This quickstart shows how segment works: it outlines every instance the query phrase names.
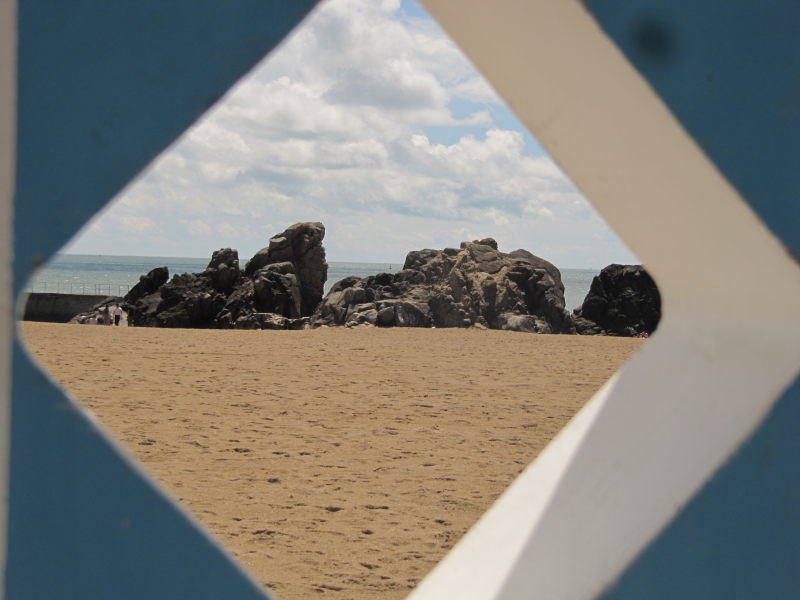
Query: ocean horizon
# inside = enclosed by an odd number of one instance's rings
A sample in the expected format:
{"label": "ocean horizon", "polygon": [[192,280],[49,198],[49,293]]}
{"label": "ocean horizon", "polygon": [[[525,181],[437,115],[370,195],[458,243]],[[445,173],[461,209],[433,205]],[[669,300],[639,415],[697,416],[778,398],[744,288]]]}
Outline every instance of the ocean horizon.
{"label": "ocean horizon", "polygon": [[[139,277],[156,267],[167,266],[171,277],[176,274],[203,272],[210,258],[178,257],[156,257],[68,254],[58,254],[35,274],[26,287],[26,292],[45,292],[123,296],[139,281]],[[338,281],[352,275],[363,277],[383,272],[394,273],[402,269],[404,263],[329,261],[325,293]],[[589,289],[593,277],[599,274],[599,269],[577,269],[559,268],[565,289],[565,306],[570,311],[581,305]]]}

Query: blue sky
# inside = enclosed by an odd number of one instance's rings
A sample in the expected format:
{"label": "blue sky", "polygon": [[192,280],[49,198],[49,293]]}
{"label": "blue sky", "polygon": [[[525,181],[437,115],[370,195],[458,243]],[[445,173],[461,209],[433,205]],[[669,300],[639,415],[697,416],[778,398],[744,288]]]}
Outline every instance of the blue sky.
{"label": "blue sky", "polygon": [[492,236],[504,251],[524,248],[562,267],[598,268],[613,262],[637,262],[437,24],[413,0],[325,0],[295,32],[89,224],[64,250],[71,253],[206,257],[220,247],[235,247],[244,258],[266,245],[269,237],[297,221],[322,221],[327,229],[325,243],[329,260],[399,263],[411,249],[457,246],[461,241]]}

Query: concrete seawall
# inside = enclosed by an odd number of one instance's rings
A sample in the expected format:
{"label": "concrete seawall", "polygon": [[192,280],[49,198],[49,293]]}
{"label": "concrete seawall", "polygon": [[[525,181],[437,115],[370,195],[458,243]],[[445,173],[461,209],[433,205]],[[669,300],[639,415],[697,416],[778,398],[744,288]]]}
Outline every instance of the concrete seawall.
{"label": "concrete seawall", "polygon": [[22,320],[66,323],[77,314],[87,311],[93,306],[107,299],[115,297],[100,295],[65,294],[55,293],[29,293],[25,301],[25,308]]}

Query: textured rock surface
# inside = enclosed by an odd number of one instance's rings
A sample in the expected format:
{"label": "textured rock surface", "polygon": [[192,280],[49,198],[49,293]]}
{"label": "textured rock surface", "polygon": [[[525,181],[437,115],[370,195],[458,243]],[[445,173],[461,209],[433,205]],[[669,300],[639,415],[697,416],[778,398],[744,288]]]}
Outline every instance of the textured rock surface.
{"label": "textured rock surface", "polygon": [[496,241],[488,239],[462,243],[460,249],[448,248],[441,250],[428,249],[409,252],[402,270],[394,274],[384,273],[364,278],[349,277],[334,285],[311,320],[313,326],[332,325],[353,326],[363,324],[383,326],[422,327],[468,327],[473,326],[545,333],[575,333],[572,319],[564,305],[564,290],[559,271],[550,263],[521,249],[508,254],[498,251]]}
{"label": "textured rock surface", "polygon": [[460,248],[430,249],[409,252],[402,270],[394,274],[382,273],[364,278],[348,277],[336,283],[321,302],[327,271],[323,241],[325,229],[321,223],[297,223],[269,240],[269,245],[258,251],[241,271],[237,251],[226,247],[215,252],[203,273],[177,274],[170,281],[167,267],[159,267],[144,275],[124,298],[124,308],[129,311],[129,321],[139,326],[197,328],[286,329],[327,326],[430,327],[476,327],[535,333],[571,333],[633,336],[654,331],[660,317],[660,297],[654,282],[641,266],[609,265],[596,277],[582,306],[572,315],[565,310],[564,289],[558,268],[525,250],[502,253],[491,238],[462,243]]}
{"label": "textured rock surface", "polygon": [[322,241],[326,230],[321,223],[298,223],[271,239],[269,246],[259,251],[248,263],[244,272],[240,269],[238,251],[226,247],[215,252],[203,273],[177,274],[170,281],[167,267],[160,267],[141,277],[139,282],[124,299],[127,308],[133,311],[135,325],[158,327],[271,329],[302,328],[321,300],[327,269]]}
{"label": "textured rock surface", "polygon": [[158,291],[159,288],[168,281],[169,277],[168,267],[164,266],[155,268],[145,275],[140,276],[139,281],[128,293],[125,297],[127,302],[132,302]]}
{"label": "textured rock surface", "polygon": [[229,293],[238,281],[240,277],[238,251],[228,248],[223,248],[213,253],[211,260],[206,268],[205,273],[210,280],[213,288],[217,291],[225,293]]}
{"label": "textured rock surface", "polygon": [[613,264],[606,267],[593,280],[589,291],[582,305],[574,311],[576,328],[579,334],[596,335],[636,336],[642,333],[650,334],[656,329],[661,315],[661,305],[660,294],[654,281],[641,265],[625,265]]}
{"label": "textured rock surface", "polygon": [[246,276],[253,276],[262,268],[279,263],[290,263],[294,269],[290,272],[297,277],[300,287],[300,304],[299,313],[305,316],[312,314],[322,300],[323,290],[327,275],[327,264],[325,258],[325,251],[322,243],[325,233],[324,224],[317,222],[296,223],[283,232],[271,238],[268,246],[259,250],[247,264],[245,270]]}

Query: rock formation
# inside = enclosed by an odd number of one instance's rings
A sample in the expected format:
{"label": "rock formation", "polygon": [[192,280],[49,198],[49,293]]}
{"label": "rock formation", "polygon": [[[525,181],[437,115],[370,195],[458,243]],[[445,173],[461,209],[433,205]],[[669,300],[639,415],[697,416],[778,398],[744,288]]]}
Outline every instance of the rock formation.
{"label": "rock formation", "polygon": [[322,240],[326,231],[321,223],[298,223],[270,239],[269,246],[257,252],[243,272],[239,266],[238,251],[226,247],[215,252],[203,273],[179,274],[167,281],[169,275],[166,267],[160,267],[141,277],[139,283],[123,298],[137,326],[207,328],[281,329],[302,327],[321,301],[327,270]]}
{"label": "rock formation", "polygon": [[128,292],[127,297],[140,298],[156,292],[160,287],[168,281],[169,277],[168,267],[156,267],[145,275],[140,276],[139,282]]}
{"label": "rock formation", "polygon": [[[502,253],[492,238],[462,243],[460,248],[430,249],[408,252],[402,271],[360,278],[352,276],[335,283],[323,301],[322,294],[328,270],[322,241],[326,232],[322,223],[297,223],[274,237],[240,270],[238,251],[226,247],[215,252],[203,273],[177,274],[170,281],[167,267],[159,267],[142,276],[122,301],[132,324],[155,327],[262,329],[301,329],[306,327],[370,325],[384,327],[475,327],[538,333],[635,336],[643,332],[652,333],[660,317],[660,297],[654,282],[641,266],[609,265],[593,280],[589,294],[574,316],[565,310],[564,289],[558,268],[525,250]],[[91,311],[72,320],[90,315]]]}
{"label": "rock formation", "polygon": [[409,252],[402,270],[394,274],[384,273],[364,278],[349,277],[334,285],[311,320],[312,326],[367,324],[381,326],[427,327],[480,327],[544,333],[575,333],[571,315],[566,311],[560,272],[550,263],[524,250],[518,250],[507,254],[498,251],[495,240],[488,238],[462,244],[460,249],[448,248],[441,250],[428,249]]}
{"label": "rock formation", "polygon": [[582,305],[574,311],[577,332],[586,335],[603,335],[636,336],[642,333],[651,334],[657,326],[661,315],[661,304],[659,292],[654,281],[642,266],[613,264],[606,267],[593,280],[589,291]]}
{"label": "rock formation", "polygon": [[[324,285],[327,277],[327,266],[322,240],[325,234],[325,229],[322,223],[298,223],[288,228],[282,233],[270,239],[269,246],[258,251],[246,265],[245,272],[246,276],[252,276],[261,269],[271,266],[282,273],[295,275],[300,285],[300,299],[299,314],[306,316],[312,314],[322,299]],[[274,265],[284,265],[279,269]]]}

